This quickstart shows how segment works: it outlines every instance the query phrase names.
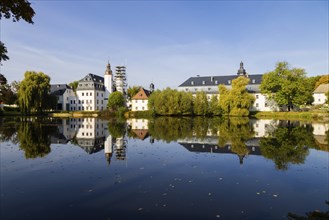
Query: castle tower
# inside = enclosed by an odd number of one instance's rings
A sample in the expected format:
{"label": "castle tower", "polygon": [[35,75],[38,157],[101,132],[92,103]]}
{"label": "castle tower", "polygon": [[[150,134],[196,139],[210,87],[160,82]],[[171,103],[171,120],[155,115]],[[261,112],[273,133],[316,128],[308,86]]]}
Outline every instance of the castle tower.
{"label": "castle tower", "polygon": [[126,78],[126,67],[124,66],[116,66],[116,73],[114,78],[115,81],[116,91],[118,91],[124,94],[125,96],[126,92],[126,85],[127,87]]}
{"label": "castle tower", "polygon": [[107,100],[109,96],[112,92],[113,90],[113,77],[111,67],[109,62],[108,62],[105,73],[104,78],[105,95],[105,100]]}
{"label": "castle tower", "polygon": [[244,68],[242,60],[240,63],[240,67],[237,73],[238,76],[247,76],[246,70]]}
{"label": "castle tower", "polygon": [[104,151],[106,159],[108,162],[108,164],[110,164],[113,151],[113,145],[112,136],[109,134],[108,134],[105,141],[104,146]]}
{"label": "castle tower", "polygon": [[154,84],[152,83],[151,82],[150,87],[149,89],[151,93],[154,91]]}

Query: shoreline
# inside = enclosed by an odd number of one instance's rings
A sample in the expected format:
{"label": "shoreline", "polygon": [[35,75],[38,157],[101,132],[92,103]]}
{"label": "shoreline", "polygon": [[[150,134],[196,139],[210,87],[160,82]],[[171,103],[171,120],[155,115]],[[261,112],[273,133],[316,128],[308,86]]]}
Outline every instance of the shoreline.
{"label": "shoreline", "polygon": [[[315,112],[252,112],[247,118],[265,119],[288,120],[311,121],[329,122],[329,112],[321,111]],[[112,118],[117,118],[118,116],[111,115],[107,112],[97,111],[71,111],[73,112],[54,112],[39,114],[33,114],[25,115],[18,112],[2,112],[1,117],[15,116],[19,117],[24,116],[45,116],[57,118],[71,118],[88,117],[109,119]],[[145,118],[168,117],[197,117],[195,116],[188,116],[184,115],[178,116],[161,115],[157,116],[153,116],[151,112],[147,111],[134,112],[130,111],[124,114],[125,119],[134,118]],[[212,116],[208,118],[215,117],[228,117],[228,116]],[[229,116],[232,117],[236,116]]]}

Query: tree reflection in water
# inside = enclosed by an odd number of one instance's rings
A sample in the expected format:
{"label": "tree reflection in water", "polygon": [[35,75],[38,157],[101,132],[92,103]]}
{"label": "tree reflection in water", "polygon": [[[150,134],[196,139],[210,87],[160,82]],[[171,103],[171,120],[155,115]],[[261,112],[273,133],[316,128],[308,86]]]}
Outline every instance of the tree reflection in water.
{"label": "tree reflection in water", "polygon": [[252,128],[249,123],[249,118],[244,117],[242,118],[233,118],[235,117],[222,121],[219,125],[219,134],[218,145],[221,147],[225,147],[229,142],[231,146],[231,151],[235,153],[239,156],[240,161],[241,165],[243,162],[243,158],[247,155],[249,154],[249,150],[246,145],[246,141],[250,139],[254,136],[254,133]]}
{"label": "tree reflection in water", "polygon": [[[327,149],[328,145],[320,146],[316,141],[313,135],[313,129],[311,124],[303,124],[299,122],[282,121],[271,124],[272,129],[264,130],[265,137],[255,135],[253,124],[248,118],[234,117],[229,118],[183,117],[159,117],[148,120],[141,119],[143,122],[142,127],[138,131],[139,138],[143,140],[150,135],[150,142],[154,139],[168,142],[177,141],[186,147],[195,141],[195,145],[194,149],[188,147],[188,150],[196,152],[233,153],[238,155],[242,164],[244,156],[251,154],[262,155],[267,158],[273,160],[277,169],[284,170],[288,169],[289,164],[297,164],[304,163],[306,157],[309,153],[309,148],[322,149]],[[11,141],[14,143],[19,143],[19,147],[24,150],[26,158],[33,158],[45,156],[51,151],[50,147],[51,141],[50,136],[58,133],[58,126],[69,126],[61,130],[71,129],[75,134],[80,128],[80,124],[71,120],[66,122],[61,120],[57,121],[39,118],[38,119],[18,118],[11,119],[5,118],[0,119],[0,141]],[[102,124],[104,121],[93,119],[94,125],[88,128],[97,133],[97,141],[93,136],[88,135],[88,141],[103,148],[106,140],[108,147],[106,153],[112,154],[112,145],[114,148],[118,159],[125,159],[125,150],[127,146],[127,141],[125,137],[127,130],[127,125],[125,120],[113,120],[108,122],[108,133],[106,129],[103,133],[98,135],[98,123]],[[136,128],[128,127],[128,136],[133,138],[137,137],[136,132]],[[73,144],[78,137],[67,137]],[[202,149],[196,148],[198,143]],[[327,140],[329,132],[327,130],[326,135]],[[260,128],[256,126],[255,131]],[[104,130],[99,130],[100,134]]]}
{"label": "tree reflection in water", "polygon": [[[306,217],[297,215],[297,214],[292,213],[288,213],[287,217],[291,220],[328,220],[329,218],[329,211],[322,211],[317,210],[309,212],[306,213]],[[329,205],[329,203],[328,201],[324,202],[328,205]]]}
{"label": "tree reflection in water", "polygon": [[295,164],[299,164],[304,163],[306,157],[309,153],[309,148],[316,148],[315,144],[315,140],[312,133],[313,128],[309,125],[300,126],[299,122],[292,123],[289,121],[282,121],[279,126],[273,133],[270,137],[263,138],[260,142],[261,152],[263,156],[274,161],[277,169],[283,170],[287,170],[290,163]]}
{"label": "tree reflection in water", "polygon": [[19,146],[25,153],[25,157],[28,158],[44,157],[46,155],[51,151],[50,145],[51,143],[50,138],[50,134],[57,131],[57,126],[43,126],[41,121],[35,120],[27,120],[25,119],[20,122],[17,132],[17,138],[19,142]]}

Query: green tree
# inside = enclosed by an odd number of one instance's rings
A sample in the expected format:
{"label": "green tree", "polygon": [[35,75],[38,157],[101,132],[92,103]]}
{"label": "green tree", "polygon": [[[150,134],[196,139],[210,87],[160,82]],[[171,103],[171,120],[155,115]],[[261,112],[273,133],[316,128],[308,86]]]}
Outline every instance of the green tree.
{"label": "green tree", "polygon": [[127,90],[127,91],[128,100],[132,100],[130,99],[137,94],[139,92],[140,88],[143,88],[140,86],[132,86],[134,87],[129,87]]}
{"label": "green tree", "polygon": [[224,114],[227,114],[233,116],[248,116],[249,114],[249,109],[252,105],[255,100],[255,97],[248,93],[246,89],[246,85],[248,84],[249,80],[250,79],[243,76],[241,76],[231,81],[233,82],[232,83],[232,89],[228,90],[224,85],[219,85],[220,100],[219,104],[221,109],[222,109]]}
{"label": "green tree", "polygon": [[0,66],[3,60],[4,61],[9,60],[9,57],[7,55],[8,52],[6,47],[5,47],[4,43],[0,41]]}
{"label": "green tree", "polygon": [[188,92],[184,92],[182,91],[177,93],[179,98],[178,99],[179,105],[178,107],[180,116],[181,115],[192,115],[193,111],[193,98],[192,93]]}
{"label": "green tree", "polygon": [[33,71],[27,71],[24,76],[24,80],[20,82],[18,94],[18,99],[20,107],[26,114],[32,111],[36,111],[41,114],[47,107],[47,99],[49,98],[50,82],[50,77],[42,72],[37,73]]}
{"label": "green tree", "polygon": [[[33,9],[30,5],[31,5],[28,1],[24,0],[1,0],[0,3],[0,19],[4,18],[8,19],[12,18],[13,22],[16,22],[22,19],[29,23],[33,24],[33,20],[32,20],[35,13]],[[4,44],[4,43],[0,41],[0,64],[2,63],[1,62],[9,59],[10,58],[6,55],[7,53],[7,49]]]}
{"label": "green tree", "polygon": [[0,74],[0,103],[3,102],[7,104],[15,104],[17,100],[17,95],[14,89],[16,89],[11,85],[9,85],[8,86],[6,77],[4,75]]}
{"label": "green tree", "polygon": [[[319,76],[313,76],[315,77],[310,77],[306,78],[306,80],[304,81],[306,81],[304,86],[305,86],[307,91],[311,91],[313,92],[315,88],[316,84],[321,77]],[[310,92],[309,95],[307,99],[308,100],[305,100],[307,105],[311,105],[314,101],[313,94],[312,96]]]}
{"label": "green tree", "polygon": [[191,93],[181,92],[167,88],[161,91],[159,90],[154,91],[150,96],[148,101],[148,105],[149,109],[154,113],[152,114],[165,115],[191,115],[193,112],[193,98]]}
{"label": "green tree", "polygon": [[211,98],[209,105],[209,113],[213,115],[218,116],[222,114],[221,109],[219,103],[219,99],[218,101],[217,95],[213,95]]}
{"label": "green tree", "polygon": [[78,86],[79,82],[80,81],[74,81],[70,83],[69,84],[69,85],[72,89],[75,93]]}
{"label": "green tree", "polygon": [[264,74],[262,82],[260,86],[260,91],[264,94],[269,98],[274,100],[279,106],[287,106],[289,112],[293,107],[294,105],[299,106],[308,102],[311,98],[313,90],[311,90],[308,86],[304,86],[308,84],[306,77],[306,73],[304,69],[296,68],[290,68],[288,62],[278,62],[276,66],[275,70]]}
{"label": "green tree", "polygon": [[197,115],[208,115],[209,111],[209,104],[207,98],[207,96],[205,92],[197,92],[194,101],[194,114]]}
{"label": "green tree", "polygon": [[112,110],[116,111],[117,110],[121,107],[124,107],[125,105],[125,101],[124,97],[122,93],[118,91],[114,92],[109,95],[108,101],[108,105],[107,103],[109,109]]}
{"label": "green tree", "polygon": [[325,103],[328,104],[329,104],[329,91],[328,91],[325,93],[326,97],[327,98]]}

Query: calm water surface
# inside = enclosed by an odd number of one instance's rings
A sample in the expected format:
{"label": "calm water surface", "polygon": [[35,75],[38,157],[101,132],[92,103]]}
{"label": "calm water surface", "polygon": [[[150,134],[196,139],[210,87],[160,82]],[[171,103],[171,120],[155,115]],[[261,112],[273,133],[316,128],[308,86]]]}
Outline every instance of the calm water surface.
{"label": "calm water surface", "polygon": [[228,120],[196,118],[158,118],[154,120],[105,121],[91,118],[62,120],[47,118],[0,118],[1,207],[0,214],[1,219],[235,219],[287,219],[289,215],[305,216],[305,213],[317,210],[323,213],[328,212],[329,190],[329,156],[328,152],[329,124],[286,121],[237,119]]}

